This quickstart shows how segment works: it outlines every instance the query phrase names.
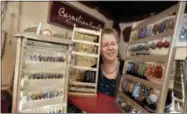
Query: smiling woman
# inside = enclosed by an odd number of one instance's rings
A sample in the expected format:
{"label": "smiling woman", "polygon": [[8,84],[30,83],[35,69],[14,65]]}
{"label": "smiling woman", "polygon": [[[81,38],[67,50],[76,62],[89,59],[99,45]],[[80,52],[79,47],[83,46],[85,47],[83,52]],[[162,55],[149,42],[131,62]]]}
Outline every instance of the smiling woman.
{"label": "smiling woman", "polygon": [[115,30],[106,28],[107,29],[104,29],[102,33],[101,46],[101,51],[102,63],[100,67],[99,77],[98,82],[98,91],[104,93],[108,95],[113,96],[115,95],[116,85],[117,80],[119,72],[119,61],[117,57],[118,53],[118,36],[116,31]]}
{"label": "smiling woman", "polygon": [[[106,28],[102,30],[101,45],[101,49],[100,47],[101,54],[101,58],[99,70],[98,83],[98,92],[100,92],[110,96],[114,97],[116,92],[115,93],[117,86],[117,81],[119,80],[120,76],[119,70],[120,64],[120,63],[117,56],[118,56],[118,35],[116,31],[112,29]],[[85,77],[84,81],[87,82],[87,76],[89,76],[90,71],[86,71],[88,72],[85,72],[84,77]]]}

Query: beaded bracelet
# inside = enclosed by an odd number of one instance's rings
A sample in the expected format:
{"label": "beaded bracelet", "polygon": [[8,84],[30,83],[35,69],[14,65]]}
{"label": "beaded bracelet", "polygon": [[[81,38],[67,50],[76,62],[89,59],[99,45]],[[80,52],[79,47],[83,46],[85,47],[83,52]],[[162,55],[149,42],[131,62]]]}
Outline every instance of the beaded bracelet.
{"label": "beaded bracelet", "polygon": [[44,99],[57,97],[62,95],[64,93],[61,91],[49,91],[51,92],[37,93],[33,94],[29,96],[27,96],[27,102],[31,100],[37,100]]}

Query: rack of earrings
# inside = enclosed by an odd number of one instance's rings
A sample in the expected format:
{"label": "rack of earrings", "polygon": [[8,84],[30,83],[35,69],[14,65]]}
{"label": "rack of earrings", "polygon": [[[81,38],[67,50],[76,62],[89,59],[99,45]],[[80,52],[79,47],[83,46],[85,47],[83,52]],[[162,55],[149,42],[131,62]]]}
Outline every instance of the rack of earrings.
{"label": "rack of earrings", "polygon": [[68,75],[69,65],[70,51],[69,52],[71,42],[66,40],[66,42],[62,39],[54,40],[57,38],[48,38],[48,40],[41,39],[39,36],[35,35],[19,34],[16,37],[18,41],[18,46],[17,55],[21,54],[20,57],[17,57],[20,62],[17,63],[17,66],[15,71],[19,73],[19,75],[15,74],[15,80],[14,85],[17,89],[14,88],[14,92],[18,95],[14,95],[13,104],[14,104],[13,111],[14,112],[37,113],[65,113],[67,109],[67,105]]}
{"label": "rack of earrings", "polygon": [[164,63],[160,62],[152,62],[142,61],[144,62],[140,61],[129,61],[124,65],[126,65],[126,69],[125,74],[126,72],[126,78],[132,80],[136,81],[139,80],[139,83],[145,84],[150,87],[155,88],[161,89],[159,88],[161,88],[161,84],[160,82],[162,81],[163,77],[162,78],[163,74],[165,68]]}
{"label": "rack of earrings", "polygon": [[99,31],[95,30],[91,30],[77,27],[74,25],[72,40],[74,44],[72,45],[71,50],[72,50],[71,55],[70,67],[69,72],[70,78],[68,90],[69,88],[69,90],[68,94],[75,95],[86,95],[95,96],[97,91],[97,86],[98,72],[100,52],[100,42],[101,30]]}
{"label": "rack of earrings", "polygon": [[[181,27],[175,25],[181,25],[182,20],[179,18],[184,10],[185,4],[183,3],[178,3],[178,4],[158,14],[138,23],[134,23],[132,31],[130,36],[130,40],[128,44],[128,47],[125,59],[125,63],[126,67],[124,67],[122,79],[126,78],[125,79],[125,88],[128,88],[128,90],[124,89],[118,89],[118,97],[121,97],[121,99],[125,99],[129,104],[134,106],[144,112],[146,111],[151,112],[163,113],[165,105],[166,97],[168,91],[169,85],[169,78],[171,70],[172,61],[174,60],[174,51],[175,38],[179,37],[178,31]],[[139,89],[134,93],[132,84],[128,84],[133,82],[137,82],[136,83],[134,88],[140,88],[140,85],[145,85],[145,86],[153,89],[153,90],[157,89],[159,92],[158,97],[158,101],[154,104],[155,106],[148,108],[144,107],[145,103],[141,103],[134,98],[138,94],[134,94],[141,89]],[[129,94],[129,88],[130,86],[130,92]],[[123,85],[122,82],[121,80],[121,85]]]}
{"label": "rack of earrings", "polygon": [[[158,89],[154,89],[142,84],[136,82],[131,80],[125,79],[122,82],[121,86],[122,90],[118,95],[117,100],[117,101],[120,105],[122,109],[123,108],[125,112],[132,112],[132,111],[137,113],[140,112],[156,112],[156,108],[159,96],[159,92]],[[129,107],[130,109],[126,108]],[[130,98],[132,99],[129,99]]]}

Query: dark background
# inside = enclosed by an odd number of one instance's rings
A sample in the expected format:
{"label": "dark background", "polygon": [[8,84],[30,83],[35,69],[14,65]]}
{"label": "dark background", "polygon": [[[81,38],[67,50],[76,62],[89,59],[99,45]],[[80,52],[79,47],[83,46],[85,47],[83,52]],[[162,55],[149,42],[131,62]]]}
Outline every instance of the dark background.
{"label": "dark background", "polygon": [[89,1],[81,1],[81,3],[89,7],[97,10],[105,16],[106,18],[120,22],[124,22],[140,20],[141,19],[146,18],[151,15],[151,13],[157,14],[158,13],[172,6],[177,4],[177,1]]}

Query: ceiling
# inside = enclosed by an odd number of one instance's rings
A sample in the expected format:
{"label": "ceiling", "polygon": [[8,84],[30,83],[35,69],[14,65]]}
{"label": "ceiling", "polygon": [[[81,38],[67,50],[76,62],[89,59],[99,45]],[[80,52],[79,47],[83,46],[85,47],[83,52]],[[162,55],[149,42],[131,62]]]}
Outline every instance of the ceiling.
{"label": "ceiling", "polygon": [[82,1],[81,3],[88,6],[88,7],[96,9],[106,17],[109,19],[114,20],[119,22],[123,22],[134,21],[142,19],[147,17],[151,15],[151,13],[155,13],[156,14],[178,3],[176,2],[178,1],[89,1],[91,2],[86,1]]}

